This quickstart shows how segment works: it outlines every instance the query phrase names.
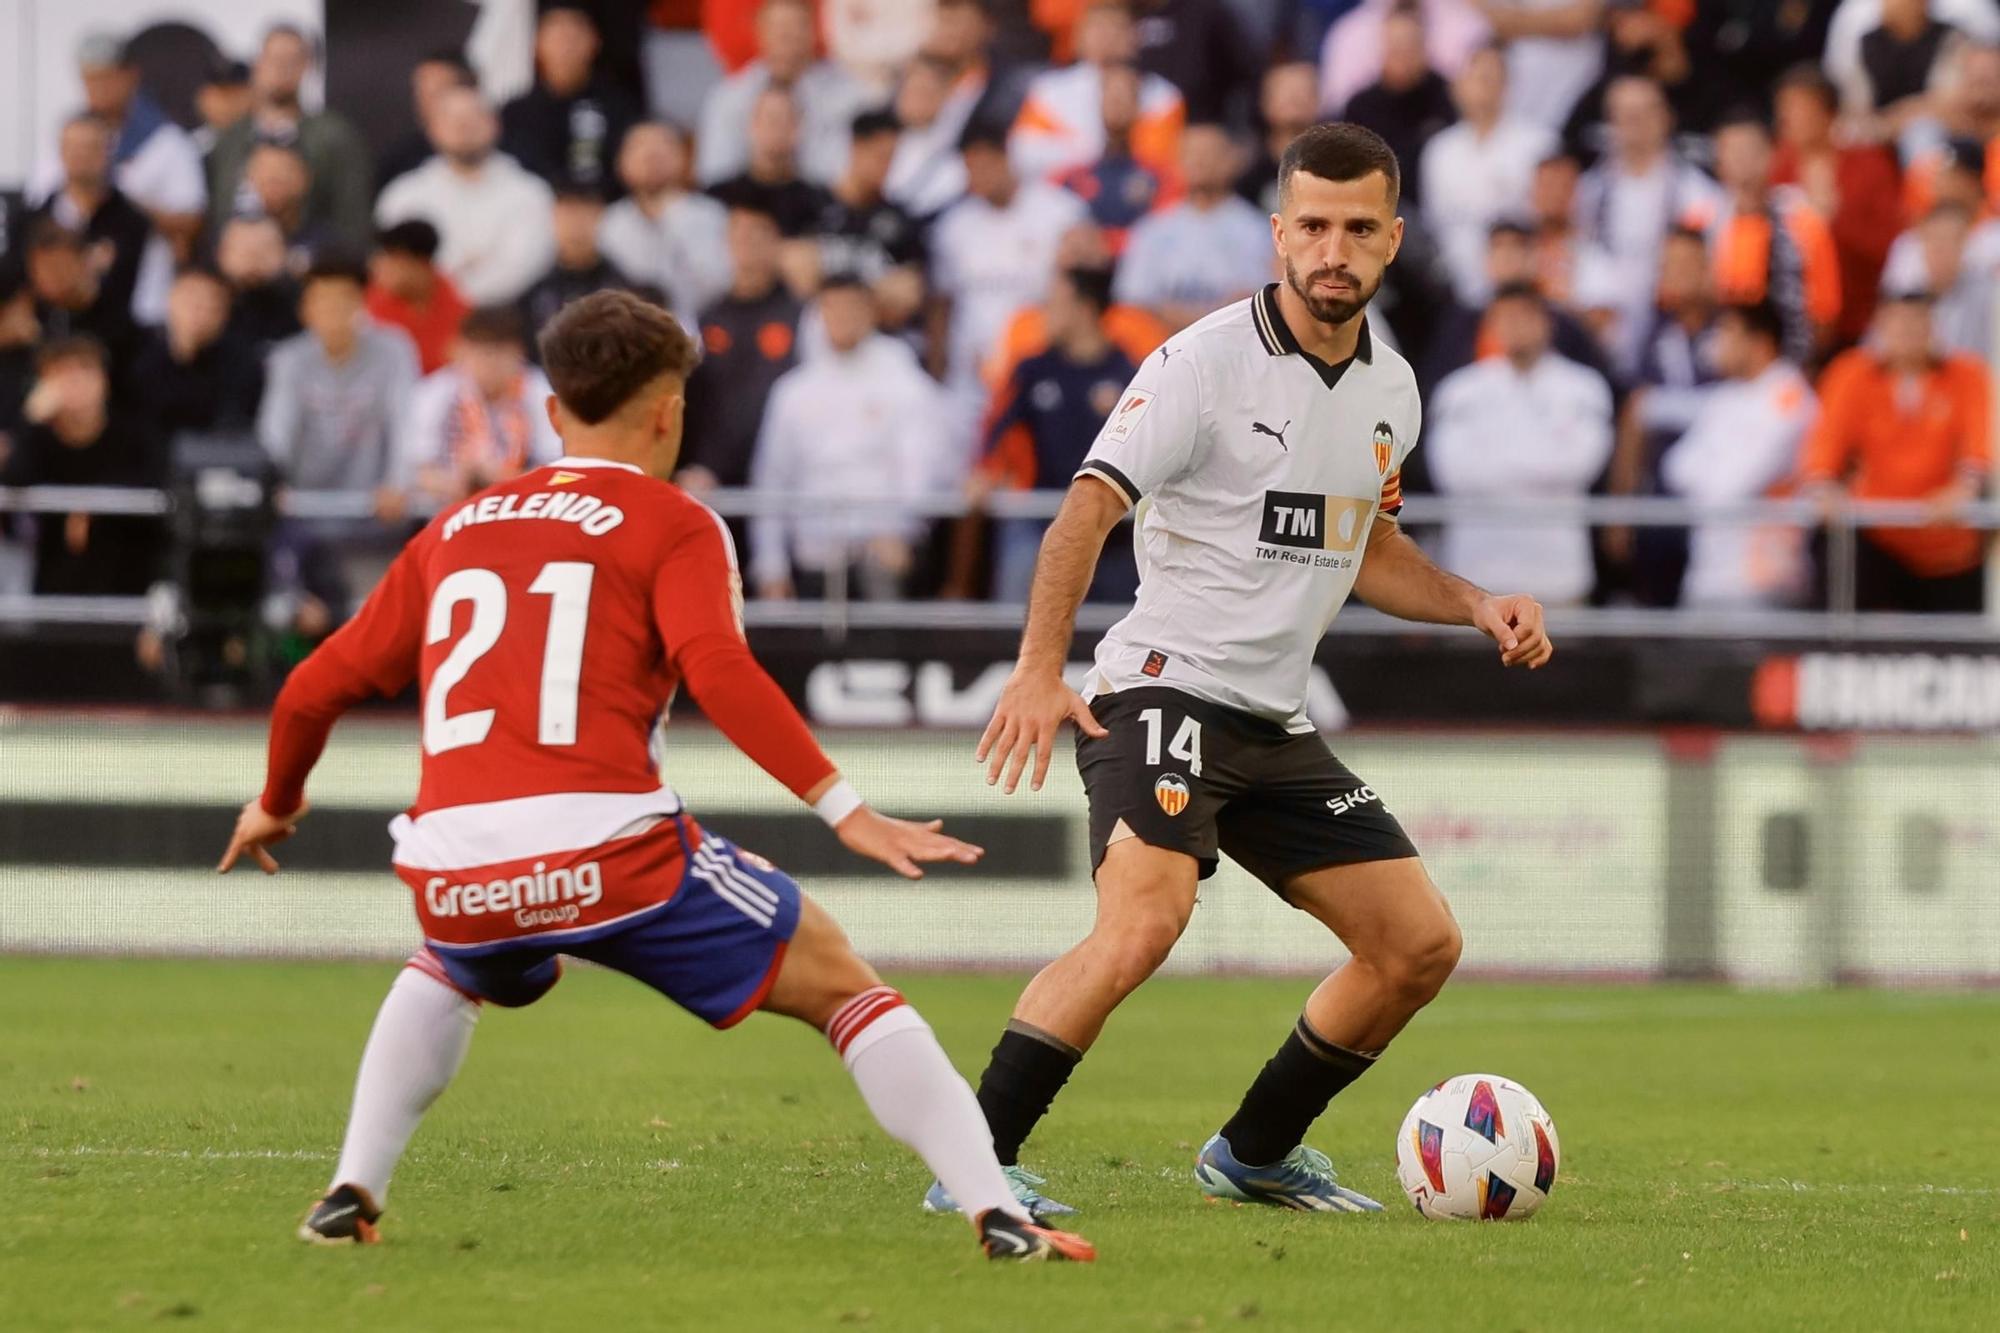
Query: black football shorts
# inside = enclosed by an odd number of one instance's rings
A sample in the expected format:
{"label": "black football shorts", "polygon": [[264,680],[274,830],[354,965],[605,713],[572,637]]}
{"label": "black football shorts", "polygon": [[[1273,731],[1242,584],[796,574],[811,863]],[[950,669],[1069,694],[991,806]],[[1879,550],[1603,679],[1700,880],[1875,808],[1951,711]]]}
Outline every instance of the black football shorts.
{"label": "black football shorts", "polygon": [[1286,883],[1300,874],[1330,866],[1416,856],[1415,848],[1375,791],[1340,762],[1317,734],[1290,734],[1276,723],[1165,687],[1140,687],[1093,699],[1092,712],[1110,734],[1101,740],[1080,735],[1076,757],[1087,794],[1093,872],[1100,864],[1120,820],[1146,844],[1188,854],[1198,860],[1202,879],[1213,874],[1221,851],[1283,897]]}

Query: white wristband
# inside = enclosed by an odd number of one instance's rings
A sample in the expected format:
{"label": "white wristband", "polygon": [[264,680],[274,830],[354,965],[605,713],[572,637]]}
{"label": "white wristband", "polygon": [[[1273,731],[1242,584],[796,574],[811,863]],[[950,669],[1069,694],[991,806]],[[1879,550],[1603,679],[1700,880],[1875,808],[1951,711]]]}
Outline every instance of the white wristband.
{"label": "white wristband", "polygon": [[852,785],[844,779],[839,779],[813,803],[814,812],[830,827],[836,826],[847,817],[866,803]]}

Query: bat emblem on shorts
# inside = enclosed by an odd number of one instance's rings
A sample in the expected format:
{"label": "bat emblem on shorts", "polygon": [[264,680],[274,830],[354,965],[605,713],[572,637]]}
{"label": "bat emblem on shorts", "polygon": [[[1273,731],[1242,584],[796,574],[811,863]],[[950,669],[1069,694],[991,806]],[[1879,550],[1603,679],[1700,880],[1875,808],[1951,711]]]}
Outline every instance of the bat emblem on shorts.
{"label": "bat emblem on shorts", "polygon": [[1190,792],[1186,780],[1176,774],[1169,773],[1161,776],[1156,782],[1154,789],[1155,800],[1169,817],[1176,816],[1186,808],[1190,798]]}

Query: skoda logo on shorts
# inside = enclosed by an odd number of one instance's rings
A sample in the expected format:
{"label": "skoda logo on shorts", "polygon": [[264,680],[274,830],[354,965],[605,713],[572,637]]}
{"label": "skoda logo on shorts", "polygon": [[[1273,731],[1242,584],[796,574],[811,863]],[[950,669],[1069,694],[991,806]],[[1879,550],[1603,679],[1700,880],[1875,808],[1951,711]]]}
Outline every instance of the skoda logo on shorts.
{"label": "skoda logo on shorts", "polygon": [[1190,792],[1186,780],[1177,774],[1168,773],[1161,776],[1154,785],[1154,795],[1159,805],[1168,816],[1176,816],[1184,810],[1190,800]]}

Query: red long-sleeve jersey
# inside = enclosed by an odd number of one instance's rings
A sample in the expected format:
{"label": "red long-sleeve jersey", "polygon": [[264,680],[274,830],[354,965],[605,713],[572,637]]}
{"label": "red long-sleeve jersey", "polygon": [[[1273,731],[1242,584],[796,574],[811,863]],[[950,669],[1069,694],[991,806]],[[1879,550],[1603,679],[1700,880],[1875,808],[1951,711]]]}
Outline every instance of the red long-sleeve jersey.
{"label": "red long-sleeve jersey", "polygon": [[564,458],[449,507],[408,544],[358,614],[295,670],[274,706],[264,807],[279,816],[295,810],[333,722],[350,705],[372,694],[394,695],[416,678],[422,690],[422,772],[418,798],[398,827],[398,864],[437,868],[472,866],[596,845],[647,817],[675,813],[680,804],[662,777],[655,739],[667,706],[684,682],[719,729],[762,768],[800,797],[836,771],[790,702],[751,656],[741,628],[741,583],[727,529],[713,512],[673,486],[607,460]]}

